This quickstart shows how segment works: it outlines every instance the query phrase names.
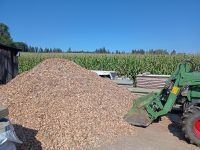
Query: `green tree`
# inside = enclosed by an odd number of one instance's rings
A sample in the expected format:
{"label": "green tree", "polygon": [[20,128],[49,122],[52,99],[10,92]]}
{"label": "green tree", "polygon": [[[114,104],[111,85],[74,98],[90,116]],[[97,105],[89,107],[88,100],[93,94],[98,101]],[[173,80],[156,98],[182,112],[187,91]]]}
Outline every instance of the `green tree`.
{"label": "green tree", "polygon": [[157,49],[155,50],[151,49],[147,52],[150,54],[161,54],[168,55],[169,54],[167,50],[161,49]]}
{"label": "green tree", "polygon": [[108,49],[107,51],[105,47],[101,48],[97,49],[96,48],[95,53],[110,53],[110,51]]}
{"label": "green tree", "polygon": [[145,54],[145,51],[142,49],[137,49],[139,50],[135,49],[134,50],[133,49],[131,53],[134,54]]}
{"label": "green tree", "polygon": [[71,47],[69,47],[67,51],[67,53],[72,53]]}
{"label": "green tree", "polygon": [[0,23],[0,43],[10,46],[14,46],[13,40],[12,39],[10,35],[9,29],[7,25],[3,23]]}
{"label": "green tree", "polygon": [[173,50],[171,53],[171,55],[176,55],[176,50]]}
{"label": "green tree", "polygon": [[22,51],[27,52],[28,51],[28,47],[26,43],[22,42],[14,42],[15,47],[22,50]]}

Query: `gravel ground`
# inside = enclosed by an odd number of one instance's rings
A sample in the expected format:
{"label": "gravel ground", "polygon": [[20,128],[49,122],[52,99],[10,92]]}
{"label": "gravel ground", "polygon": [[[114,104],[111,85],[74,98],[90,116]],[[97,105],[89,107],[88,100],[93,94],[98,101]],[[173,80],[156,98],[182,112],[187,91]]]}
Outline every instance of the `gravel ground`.
{"label": "gravel ground", "polygon": [[133,127],[124,122],[122,118],[131,106],[132,105],[132,101],[135,97],[126,89],[118,86],[110,80],[98,77],[96,74],[81,67],[72,62],[60,59],[49,59],[40,64],[28,72],[19,75],[8,84],[0,87],[0,99],[3,105],[9,107],[11,123],[13,123],[18,136],[23,141],[23,145],[18,145],[18,149],[41,149],[50,150],[52,149],[67,150],[91,148],[97,147],[104,143],[114,142],[118,137],[135,134]]}
{"label": "gravel ground", "polygon": [[120,138],[119,140],[111,144],[108,143],[97,148],[94,150],[200,150],[200,148],[192,144],[189,144],[185,138],[181,128],[181,122],[180,116],[175,113],[176,114],[169,113],[166,117],[162,117],[162,121],[155,123],[156,122],[153,123],[149,126],[147,128],[135,127],[134,135]]}

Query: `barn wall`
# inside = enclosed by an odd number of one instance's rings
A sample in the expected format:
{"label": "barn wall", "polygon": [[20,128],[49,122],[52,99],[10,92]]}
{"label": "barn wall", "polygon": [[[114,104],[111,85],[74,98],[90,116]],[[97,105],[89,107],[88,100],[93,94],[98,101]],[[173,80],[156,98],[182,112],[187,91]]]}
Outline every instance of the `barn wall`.
{"label": "barn wall", "polygon": [[5,66],[7,74],[6,81],[6,83],[12,79],[13,77],[13,68],[12,61],[11,52],[9,51],[8,51],[6,56],[5,54],[5,62],[6,60]]}
{"label": "barn wall", "polygon": [[13,78],[18,74],[18,67],[17,58],[12,51],[11,51],[0,49],[0,84],[4,84],[11,80]]}
{"label": "barn wall", "polygon": [[5,68],[4,55],[3,50],[0,49],[0,84],[3,84],[5,80]]}
{"label": "barn wall", "polygon": [[13,79],[16,75],[17,77],[18,71],[18,57],[19,56],[13,55]]}

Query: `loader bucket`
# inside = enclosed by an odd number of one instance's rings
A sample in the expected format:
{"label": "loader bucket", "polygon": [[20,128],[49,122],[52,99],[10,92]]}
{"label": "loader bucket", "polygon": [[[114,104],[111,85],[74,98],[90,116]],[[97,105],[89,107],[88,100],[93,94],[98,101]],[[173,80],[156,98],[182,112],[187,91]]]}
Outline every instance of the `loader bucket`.
{"label": "loader bucket", "polygon": [[132,107],[124,117],[124,120],[130,124],[137,126],[146,127],[150,125],[153,120],[150,115],[146,110],[146,106],[150,104],[156,97],[157,93],[151,93],[147,95],[139,98],[137,99],[133,102],[133,106]]}

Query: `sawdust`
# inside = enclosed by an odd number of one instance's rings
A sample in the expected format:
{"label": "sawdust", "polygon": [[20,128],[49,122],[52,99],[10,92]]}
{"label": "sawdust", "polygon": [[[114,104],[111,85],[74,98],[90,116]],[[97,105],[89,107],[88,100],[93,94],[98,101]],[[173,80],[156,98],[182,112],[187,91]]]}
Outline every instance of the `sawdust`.
{"label": "sawdust", "polygon": [[124,122],[122,118],[131,106],[132,105],[132,101],[135,97],[126,89],[118,86],[108,79],[104,79],[97,76],[96,74],[81,67],[72,62],[60,59],[49,59],[40,64],[28,72],[18,75],[16,78],[6,85],[0,88],[1,98],[0,98],[3,105],[9,107],[10,117],[12,123],[13,123],[18,136],[23,141],[23,145],[18,145],[18,149],[42,149],[49,150],[53,149],[66,150],[80,149],[96,147],[106,142],[111,142],[119,137],[135,133],[133,127]]}

